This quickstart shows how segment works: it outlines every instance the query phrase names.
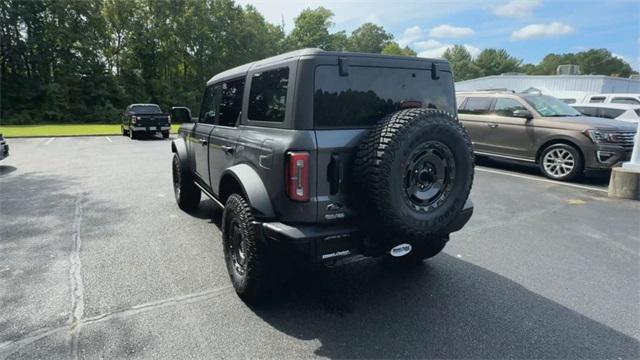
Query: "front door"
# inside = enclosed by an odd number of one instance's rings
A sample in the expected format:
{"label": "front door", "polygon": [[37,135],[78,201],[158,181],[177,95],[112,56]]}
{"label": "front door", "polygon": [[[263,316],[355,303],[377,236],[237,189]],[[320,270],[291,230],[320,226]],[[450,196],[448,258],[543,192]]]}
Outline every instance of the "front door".
{"label": "front door", "polygon": [[534,133],[533,120],[529,120],[525,118],[513,116],[513,112],[517,110],[527,110],[525,106],[515,99],[511,98],[497,98],[493,107],[491,116],[491,120],[487,125],[489,130],[486,136],[486,151],[495,154],[511,157],[529,159],[535,155],[530,154],[530,150],[534,141]]}
{"label": "front door", "polygon": [[211,134],[214,129],[218,115],[218,111],[221,95],[221,87],[218,85],[212,85],[206,89],[200,111],[199,122],[194,125],[189,141],[190,141],[190,146],[193,150],[195,173],[203,184],[210,187],[209,160],[209,139]]}
{"label": "front door", "polygon": [[211,134],[209,140],[209,152],[210,184],[214,194],[218,195],[221,176],[224,170],[233,165],[235,157],[236,146],[240,131],[237,127],[241,116],[242,102],[244,90],[245,78],[229,80],[221,84],[221,98],[216,125]]}

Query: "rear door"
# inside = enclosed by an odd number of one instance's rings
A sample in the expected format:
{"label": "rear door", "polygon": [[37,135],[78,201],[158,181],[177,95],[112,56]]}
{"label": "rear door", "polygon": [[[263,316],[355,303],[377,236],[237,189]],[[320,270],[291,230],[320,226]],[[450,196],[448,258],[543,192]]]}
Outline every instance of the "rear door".
{"label": "rear door", "polygon": [[227,81],[221,84],[221,96],[216,124],[211,133],[209,139],[209,158],[210,180],[211,188],[216,196],[218,192],[221,177],[224,170],[232,165],[234,161],[234,155],[239,135],[239,131],[237,127],[240,119],[245,82],[245,76],[244,77]]}
{"label": "rear door", "polygon": [[209,137],[214,128],[218,115],[218,111],[221,98],[221,84],[214,84],[207,87],[203,99],[200,111],[199,120],[193,127],[193,129],[188,139],[193,150],[194,163],[195,167],[195,173],[198,177],[201,183],[210,187],[209,161]]}
{"label": "rear door", "polygon": [[473,96],[466,99],[460,107],[458,111],[460,121],[462,122],[472,141],[474,150],[480,152],[486,152],[491,148],[488,142],[488,138],[490,130],[497,125],[491,118],[489,114],[494,99],[490,97],[479,97]]}

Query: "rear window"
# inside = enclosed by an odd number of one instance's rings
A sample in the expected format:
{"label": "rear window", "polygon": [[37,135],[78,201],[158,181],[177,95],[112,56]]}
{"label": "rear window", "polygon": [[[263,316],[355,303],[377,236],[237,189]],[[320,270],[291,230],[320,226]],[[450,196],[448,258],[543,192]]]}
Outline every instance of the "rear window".
{"label": "rear window", "polygon": [[492,97],[469,97],[463,107],[459,109],[459,113],[464,114],[487,114],[490,109],[492,101]]}
{"label": "rear window", "polygon": [[611,103],[627,104],[636,105],[640,104],[640,101],[637,99],[630,97],[616,97],[611,100]]}
{"label": "rear window", "polygon": [[286,103],[289,75],[289,68],[287,67],[254,74],[252,79],[249,100],[248,119],[254,121],[283,122],[285,118]]}
{"label": "rear window", "polygon": [[130,112],[141,114],[148,114],[161,113],[161,108],[157,105],[135,105],[137,106],[133,106],[130,108]]}
{"label": "rear window", "polygon": [[355,128],[372,126],[385,116],[400,109],[410,107],[421,107],[445,110],[455,115],[455,100],[452,79],[450,73],[441,71],[439,80],[432,80],[430,70],[374,67],[350,66],[348,76],[340,76],[338,66],[324,65],[316,67],[315,76],[314,107],[313,109],[315,126],[319,128]]}
{"label": "rear window", "polygon": [[603,108],[601,110],[600,108],[600,113],[601,117],[607,118],[610,119],[614,119],[623,114],[626,110],[621,109]]}

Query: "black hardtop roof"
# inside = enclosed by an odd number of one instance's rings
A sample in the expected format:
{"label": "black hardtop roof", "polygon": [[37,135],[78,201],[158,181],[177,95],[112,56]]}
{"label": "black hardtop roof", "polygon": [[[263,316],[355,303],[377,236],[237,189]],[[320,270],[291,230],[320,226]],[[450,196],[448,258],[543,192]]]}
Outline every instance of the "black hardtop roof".
{"label": "black hardtop roof", "polygon": [[405,61],[428,62],[447,62],[443,59],[438,59],[415,57],[366,53],[362,53],[339,51],[327,51],[317,48],[304,48],[249,63],[226,70],[213,76],[207,83],[207,85],[223,80],[243,75],[253,68],[276,64],[281,62],[285,62],[295,58],[319,56],[350,57],[372,58],[389,59],[396,59]]}

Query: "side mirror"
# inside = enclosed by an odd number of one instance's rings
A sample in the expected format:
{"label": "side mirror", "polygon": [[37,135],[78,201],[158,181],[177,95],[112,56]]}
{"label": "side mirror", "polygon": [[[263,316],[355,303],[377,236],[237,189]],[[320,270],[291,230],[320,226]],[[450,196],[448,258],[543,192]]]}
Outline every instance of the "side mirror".
{"label": "side mirror", "polygon": [[171,110],[170,114],[172,122],[173,123],[188,123],[192,122],[191,112],[189,108],[187,107],[172,107]]}
{"label": "side mirror", "polygon": [[528,120],[532,119],[533,117],[530,111],[526,110],[516,110],[513,112],[513,116],[516,117],[520,118],[524,118]]}

